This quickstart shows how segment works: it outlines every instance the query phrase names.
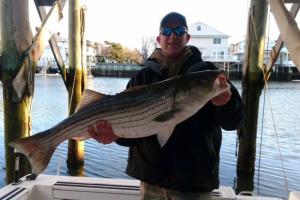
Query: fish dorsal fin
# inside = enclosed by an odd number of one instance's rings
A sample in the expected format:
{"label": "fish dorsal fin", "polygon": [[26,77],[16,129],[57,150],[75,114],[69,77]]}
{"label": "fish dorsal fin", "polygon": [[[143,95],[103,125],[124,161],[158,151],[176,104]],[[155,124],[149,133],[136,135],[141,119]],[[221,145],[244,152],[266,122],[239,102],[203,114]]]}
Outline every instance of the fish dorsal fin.
{"label": "fish dorsal fin", "polygon": [[98,101],[107,95],[88,89],[85,89],[82,95],[82,96],[81,100],[76,109],[76,112],[81,109],[85,107],[87,105],[93,102]]}
{"label": "fish dorsal fin", "polygon": [[125,90],[120,93],[124,93],[134,91],[139,90],[146,87],[148,85],[137,85],[139,86],[135,86],[125,89],[127,90]]}

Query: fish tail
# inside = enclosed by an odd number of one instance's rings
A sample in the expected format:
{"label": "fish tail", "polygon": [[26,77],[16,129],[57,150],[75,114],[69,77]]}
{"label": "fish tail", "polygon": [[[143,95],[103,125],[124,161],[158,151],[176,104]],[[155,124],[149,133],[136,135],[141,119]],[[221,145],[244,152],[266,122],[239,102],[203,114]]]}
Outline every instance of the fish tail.
{"label": "fish tail", "polygon": [[24,154],[26,156],[30,163],[34,173],[37,175],[43,171],[47,166],[55,150],[56,146],[51,145],[47,137],[51,132],[50,128],[49,130],[44,131],[29,137],[18,139],[14,141],[9,144],[11,146],[15,149],[20,153]]}

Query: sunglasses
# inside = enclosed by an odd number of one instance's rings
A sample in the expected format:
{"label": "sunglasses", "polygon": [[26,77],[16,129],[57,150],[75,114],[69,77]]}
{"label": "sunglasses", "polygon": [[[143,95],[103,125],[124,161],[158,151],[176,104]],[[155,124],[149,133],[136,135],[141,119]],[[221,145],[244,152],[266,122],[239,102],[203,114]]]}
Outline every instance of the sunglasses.
{"label": "sunglasses", "polygon": [[168,27],[164,27],[160,29],[162,30],[160,32],[163,36],[167,36],[167,37],[171,36],[172,32],[173,33],[177,36],[181,36],[185,34],[186,32],[187,34],[187,31],[185,27],[181,26],[174,28],[173,29]]}

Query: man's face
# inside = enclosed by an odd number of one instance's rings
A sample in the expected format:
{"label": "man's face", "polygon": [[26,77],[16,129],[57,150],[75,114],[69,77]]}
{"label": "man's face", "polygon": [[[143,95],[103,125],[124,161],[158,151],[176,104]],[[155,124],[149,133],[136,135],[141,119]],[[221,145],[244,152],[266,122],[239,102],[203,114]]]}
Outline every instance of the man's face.
{"label": "man's face", "polygon": [[[168,24],[168,26],[162,28],[158,37],[157,36],[157,41],[159,44],[162,50],[162,54],[167,57],[172,58],[174,58],[178,56],[182,51],[184,49],[190,38],[190,35],[185,32],[183,33],[185,34],[180,35],[181,32],[184,27],[180,25],[176,24]],[[162,30],[165,28],[167,30]],[[166,33],[168,34],[163,34]]]}

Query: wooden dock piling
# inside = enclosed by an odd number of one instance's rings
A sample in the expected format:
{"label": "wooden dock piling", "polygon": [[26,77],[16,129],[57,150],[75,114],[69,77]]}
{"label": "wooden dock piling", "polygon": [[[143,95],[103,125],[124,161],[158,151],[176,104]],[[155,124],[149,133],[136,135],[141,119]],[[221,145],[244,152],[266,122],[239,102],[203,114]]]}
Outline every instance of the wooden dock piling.
{"label": "wooden dock piling", "polygon": [[[246,116],[245,124],[239,132],[239,142],[237,166],[237,174],[243,175],[248,174],[248,177],[252,177],[255,169],[256,147],[257,127],[259,104],[260,95],[264,85],[263,67],[264,55],[264,46],[266,25],[267,13],[267,0],[252,0],[249,10],[248,23],[248,27],[246,43],[246,55],[243,67],[242,93],[242,97],[245,104]],[[251,185],[250,188],[239,188],[242,190],[252,190]],[[237,183],[238,187],[239,183]]]}
{"label": "wooden dock piling", "polygon": [[[74,113],[76,108],[80,101],[83,90],[84,90],[85,72],[84,66],[82,66],[81,40],[82,35],[81,30],[82,23],[81,25],[80,8],[80,0],[69,0],[69,66],[68,83],[67,88],[69,96],[69,113],[70,115]],[[84,165],[84,142],[72,139],[68,142],[68,153],[67,164],[69,169],[80,168]]]}
{"label": "wooden dock piling", "polygon": [[[21,137],[25,137],[30,135],[31,127],[31,121],[30,114],[33,88],[29,87],[33,85],[33,77],[31,77],[24,82],[20,82],[16,86],[18,90],[24,87],[24,93],[21,92],[21,96],[17,95],[13,83],[17,75],[22,69],[29,73],[34,74],[35,68],[34,63],[30,62],[29,57],[26,52],[32,43],[33,37],[29,25],[28,0],[17,1],[5,0],[1,0],[1,31],[2,45],[1,68],[2,75],[1,78],[3,89],[4,115],[4,127],[5,147],[6,169],[6,182],[11,183],[14,179],[14,171],[15,167],[14,150],[9,146],[9,142]],[[19,176],[23,176],[31,172],[29,163],[25,157],[21,155],[19,162]],[[22,74],[28,78],[27,73]],[[24,65],[20,65],[20,63],[24,63]]]}

